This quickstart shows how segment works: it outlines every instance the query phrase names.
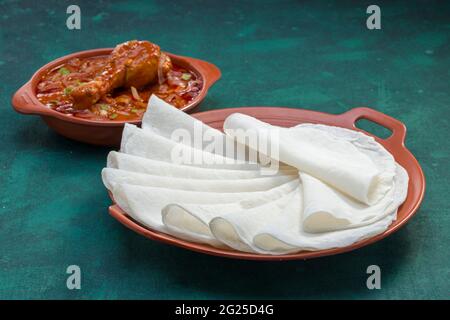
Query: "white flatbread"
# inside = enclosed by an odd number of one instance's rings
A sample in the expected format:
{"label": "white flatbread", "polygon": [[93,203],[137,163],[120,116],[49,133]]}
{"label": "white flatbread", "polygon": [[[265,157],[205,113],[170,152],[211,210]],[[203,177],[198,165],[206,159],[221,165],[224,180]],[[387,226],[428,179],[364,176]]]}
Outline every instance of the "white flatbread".
{"label": "white flatbread", "polygon": [[136,126],[129,124],[125,124],[122,138],[120,151],[124,153],[154,160],[167,162],[180,165],[191,165],[200,167],[222,169],[245,170],[260,170],[260,166],[256,163],[251,163],[230,158],[225,157],[220,155],[197,149],[161,136],[147,130],[140,129]]}
{"label": "white flatbread", "polygon": [[[250,148],[257,150],[280,161],[295,167],[300,171],[315,177],[346,194],[366,204],[375,204],[391,188],[396,166],[385,167],[385,171],[380,171],[369,157],[358,150],[356,146],[344,139],[339,139],[325,130],[319,130],[312,126],[300,126],[289,128],[276,127],[244,114],[235,113],[227,117],[224,123],[224,131],[229,135],[234,137],[243,144],[247,143]],[[278,151],[267,154],[268,151],[261,148],[260,140],[266,141]],[[240,132],[255,134],[258,139],[247,139]]]}
{"label": "white flatbread", "polygon": [[233,139],[225,135],[220,131],[207,125],[184,112],[174,107],[155,95],[152,95],[149,100],[147,110],[142,120],[142,129],[152,132],[160,136],[182,143],[191,147],[234,159],[246,160],[246,147],[241,145],[238,146]]}
{"label": "white flatbread", "polygon": [[[364,238],[383,232],[396,217],[396,210],[406,197],[408,178],[405,170],[395,163],[393,156],[372,138],[355,131],[323,125],[305,124],[290,128],[278,128],[244,115],[236,114],[227,118],[223,128],[232,137],[267,156],[272,155],[249,140],[239,140],[239,136],[233,134],[233,129],[250,129],[263,136],[265,131],[277,131],[279,155],[275,160],[283,162],[278,173],[272,176],[262,174],[261,165],[244,161],[244,157],[227,154],[220,145],[230,143],[231,138],[169,105],[158,98],[152,97],[143,120],[143,129],[127,124],[124,130],[120,152],[112,152],[108,155],[107,168],[102,171],[104,185],[111,190],[118,205],[134,219],[151,229],[171,234],[180,238],[221,247],[228,246],[241,251],[274,254],[282,254],[304,250],[317,250],[346,246]],[[200,127],[202,132],[208,131],[213,140],[200,143],[195,140],[176,141],[172,133],[179,128],[192,137]]]}
{"label": "white flatbread", "polygon": [[[219,180],[250,179],[262,177],[267,177],[267,175],[262,175],[261,170],[214,169],[216,168],[205,168],[187,165],[179,165],[164,161],[159,161],[132,155],[121,152],[111,151],[107,157],[107,167],[142,173],[172,177]],[[282,175],[297,175],[297,169],[285,166],[280,168],[277,173],[271,176]]]}
{"label": "white flatbread", "polygon": [[[222,204],[252,201],[253,198],[260,199],[266,197],[271,199],[271,194],[282,195],[291,191],[299,184],[297,179],[291,181],[266,191],[226,193],[216,192],[191,191],[168,188],[142,186],[123,183],[115,184],[112,192],[115,200],[119,207],[137,221],[151,229],[168,233],[168,229],[164,226],[161,215],[161,210],[168,205],[173,203],[194,204]],[[198,238],[195,236],[188,239],[192,241],[201,241],[202,236],[200,233]],[[193,226],[186,226],[187,230],[193,229]],[[215,245],[215,241],[210,243]],[[257,201],[252,202],[257,203]]]}
{"label": "white flatbread", "polygon": [[294,175],[284,175],[265,177],[250,179],[219,180],[209,179],[204,179],[182,178],[170,176],[152,175],[112,168],[103,168],[102,175],[103,182],[108,190],[113,190],[116,184],[129,184],[142,186],[166,188],[183,190],[200,191],[228,193],[261,191],[265,191],[299,178]]}
{"label": "white flatbread", "polygon": [[[306,232],[303,228],[301,214],[304,204],[302,185],[295,192],[291,193],[289,200],[283,199],[268,203],[266,206],[217,216],[210,221],[210,229],[215,238],[227,245],[237,250],[250,252],[272,254],[285,254],[305,250],[318,250],[348,246],[355,242],[383,232],[396,218],[397,209],[396,207],[375,222],[357,227],[319,233]],[[398,181],[408,182],[407,175],[404,169],[398,165]]]}

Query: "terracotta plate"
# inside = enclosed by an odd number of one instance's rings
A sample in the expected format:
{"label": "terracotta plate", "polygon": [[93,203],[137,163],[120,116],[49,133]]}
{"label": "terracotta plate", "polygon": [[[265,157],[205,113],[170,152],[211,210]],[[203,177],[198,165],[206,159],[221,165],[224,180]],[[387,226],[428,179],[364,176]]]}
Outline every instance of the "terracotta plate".
{"label": "terracotta plate", "polygon": [[[17,112],[24,114],[40,115],[47,125],[60,134],[69,138],[82,142],[98,145],[102,145],[115,146],[119,145],[124,125],[126,122],[138,125],[142,122],[140,120],[130,121],[109,121],[93,120],[76,117],[58,112],[42,104],[36,97],[36,87],[42,77],[47,71],[59,66],[72,58],[83,58],[107,55],[114,49],[110,48],[83,51],[75,53],[56,59],[40,68],[27,83],[22,86],[14,95],[12,99],[12,105]],[[181,109],[186,112],[193,111],[205,97],[209,89],[221,76],[220,70],[214,65],[208,62],[193,58],[180,56],[169,53],[167,53],[175,64],[193,72],[203,81],[203,86],[199,94],[190,103]]]}
{"label": "terracotta plate", "polygon": [[[258,260],[284,260],[305,259],[341,253],[356,249],[375,242],[393,233],[406,223],[415,213],[423,199],[425,188],[425,180],[423,172],[418,162],[405,146],[406,127],[399,121],[389,116],[369,108],[356,108],[339,115],[334,115],[307,110],[276,107],[246,107],[242,108],[234,108],[210,111],[193,114],[194,117],[215,128],[222,129],[222,125],[225,118],[232,113],[237,112],[247,114],[269,123],[276,125],[288,127],[303,123],[317,123],[342,127],[360,131],[355,125],[356,121],[363,118],[374,122],[389,129],[393,134],[387,139],[374,138],[392,153],[398,163],[406,169],[409,175],[409,186],[406,200],[399,209],[397,220],[382,234],[357,242],[352,245],[342,248],[338,248],[316,251],[306,251],[278,256],[255,254],[215,248],[205,244],[199,244],[179,239],[169,235],[153,231],[139,224],[124,213],[116,204],[109,207],[110,214],[127,227],[148,238],[203,253],[231,258]],[[364,132],[372,136],[372,134]]]}

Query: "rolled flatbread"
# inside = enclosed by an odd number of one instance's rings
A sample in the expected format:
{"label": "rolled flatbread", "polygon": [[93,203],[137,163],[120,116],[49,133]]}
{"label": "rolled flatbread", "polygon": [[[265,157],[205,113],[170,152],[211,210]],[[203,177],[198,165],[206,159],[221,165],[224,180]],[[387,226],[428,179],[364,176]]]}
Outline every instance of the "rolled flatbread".
{"label": "rolled flatbread", "polygon": [[[395,168],[391,166],[390,171],[380,172],[371,159],[366,155],[358,151],[357,147],[347,140],[337,138],[325,131],[316,129],[312,126],[300,126],[289,128],[276,127],[244,114],[235,113],[227,117],[224,123],[224,131],[229,135],[234,137],[240,142],[279,161],[295,167],[300,171],[315,177],[348,195],[366,204],[373,204],[379,201],[392,186]],[[260,140],[264,140],[278,152],[267,153],[268,151],[261,148]],[[245,137],[249,135],[256,135],[258,139],[249,139]]]}

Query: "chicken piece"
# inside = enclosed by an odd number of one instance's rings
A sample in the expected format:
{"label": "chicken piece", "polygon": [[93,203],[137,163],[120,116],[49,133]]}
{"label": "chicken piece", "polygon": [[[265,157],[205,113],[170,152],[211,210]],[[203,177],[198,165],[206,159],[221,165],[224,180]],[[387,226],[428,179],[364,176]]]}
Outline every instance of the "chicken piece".
{"label": "chicken piece", "polygon": [[70,93],[74,101],[74,107],[78,109],[87,109],[97,102],[104,95],[119,87],[142,87],[152,82],[161,77],[161,72],[165,75],[172,67],[171,62],[169,57],[160,51],[159,46],[150,42],[133,40],[121,44],[115,47],[110,56],[104,68],[97,74],[93,80],[74,88]]}

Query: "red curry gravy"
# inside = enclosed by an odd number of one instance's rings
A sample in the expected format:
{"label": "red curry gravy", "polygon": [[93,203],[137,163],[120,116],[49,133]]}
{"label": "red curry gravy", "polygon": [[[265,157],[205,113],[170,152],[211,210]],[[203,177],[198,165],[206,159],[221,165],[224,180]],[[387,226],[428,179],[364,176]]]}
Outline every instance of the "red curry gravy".
{"label": "red curry gravy", "polygon": [[105,95],[88,109],[78,110],[73,106],[73,100],[70,94],[74,87],[81,85],[92,80],[101,71],[107,60],[107,56],[81,58],[73,58],[66,63],[51,70],[42,77],[37,87],[37,97],[41,103],[59,112],[76,117],[98,120],[121,120],[128,121],[141,119],[143,114],[146,110],[148,100],[153,93],[167,102],[178,108],[184,107],[198,95],[202,87],[202,81],[192,72],[175,65],[159,83],[149,85],[143,88],[119,88]]}

